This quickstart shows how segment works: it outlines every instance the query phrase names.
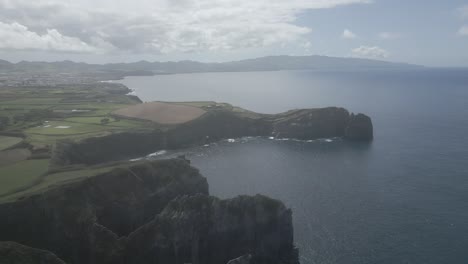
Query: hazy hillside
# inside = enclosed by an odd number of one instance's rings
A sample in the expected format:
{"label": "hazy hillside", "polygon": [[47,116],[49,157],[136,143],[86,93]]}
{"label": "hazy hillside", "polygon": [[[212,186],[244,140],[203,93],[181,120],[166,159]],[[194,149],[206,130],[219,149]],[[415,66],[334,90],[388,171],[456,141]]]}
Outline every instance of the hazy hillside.
{"label": "hazy hillside", "polygon": [[0,71],[5,72],[93,72],[130,72],[137,75],[143,75],[163,73],[215,72],[224,71],[259,71],[282,70],[298,70],[305,69],[328,70],[390,69],[403,68],[413,68],[422,66],[399,63],[394,63],[382,61],[352,58],[341,58],[321,56],[271,56],[259,58],[221,63],[204,63],[192,61],[166,62],[152,62],[142,61],[131,63],[120,63],[100,65],[96,64],[76,63],[71,61],[53,62],[30,62],[22,61],[16,64],[5,61],[0,61]]}

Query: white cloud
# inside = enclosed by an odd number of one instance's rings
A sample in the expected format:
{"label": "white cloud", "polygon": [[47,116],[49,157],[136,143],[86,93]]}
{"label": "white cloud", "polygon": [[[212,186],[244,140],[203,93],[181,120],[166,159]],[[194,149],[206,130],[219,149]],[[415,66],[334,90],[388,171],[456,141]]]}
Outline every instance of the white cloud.
{"label": "white cloud", "polygon": [[313,44],[309,41],[306,41],[302,43],[302,46],[304,50],[306,53],[310,53],[311,52],[310,49],[312,45]]}
{"label": "white cloud", "polygon": [[468,36],[468,25],[465,25],[461,27],[458,32],[458,35],[463,36]]}
{"label": "white cloud", "polygon": [[[12,33],[8,30],[0,31],[0,40],[6,39],[3,34],[7,34],[10,43],[16,39],[32,39],[39,43],[50,42],[55,43],[62,42],[67,44],[41,45],[58,50],[79,50],[102,49],[126,52],[144,52],[165,53],[231,50],[246,48],[259,48],[267,46],[303,43],[311,32],[310,28],[295,24],[297,17],[301,12],[312,9],[332,8],[337,6],[364,3],[371,3],[371,0],[239,0],[123,0],[119,1],[111,0],[68,0],[0,0],[0,21],[5,25],[17,25],[24,26],[23,33]],[[16,45],[17,49],[30,48],[31,45]],[[16,46],[8,44],[10,49]],[[43,40],[51,38],[55,40]]]}
{"label": "white cloud", "polygon": [[49,50],[56,51],[79,52],[97,52],[98,48],[90,45],[76,38],[65,36],[56,30],[54,29],[47,29],[44,34],[39,34],[31,31],[25,26],[15,22],[10,24],[0,22],[0,34],[1,38],[0,45],[0,49],[13,49],[36,50]]}
{"label": "white cloud", "polygon": [[347,39],[353,39],[357,38],[357,35],[355,34],[351,31],[347,29],[346,28],[342,34],[342,38]]}
{"label": "white cloud", "polygon": [[388,51],[377,46],[360,46],[360,47],[353,49],[352,52],[353,56],[359,57],[370,58],[386,58],[390,55]]}
{"label": "white cloud", "polygon": [[392,32],[382,32],[378,34],[379,38],[386,40],[388,40],[397,39],[401,37],[401,34],[400,33]]}

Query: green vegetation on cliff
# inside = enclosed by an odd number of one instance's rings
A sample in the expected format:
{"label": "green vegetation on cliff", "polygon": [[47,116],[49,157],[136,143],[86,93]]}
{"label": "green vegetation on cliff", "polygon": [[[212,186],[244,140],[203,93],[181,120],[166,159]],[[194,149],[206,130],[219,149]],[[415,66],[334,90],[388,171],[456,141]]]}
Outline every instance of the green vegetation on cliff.
{"label": "green vegetation on cliff", "polygon": [[36,181],[43,175],[48,171],[49,159],[44,159],[42,160],[27,160],[6,166],[0,167],[0,196],[4,195],[29,186],[33,186]]}
{"label": "green vegetation on cliff", "polygon": [[[129,159],[142,156],[160,150],[184,148],[205,144],[229,138],[237,138],[247,136],[261,136],[281,138],[310,139],[329,137],[341,137],[353,140],[371,140],[373,135],[372,123],[369,117],[361,114],[355,115],[349,113],[346,109],[334,107],[319,109],[300,109],[272,115],[255,113],[226,103],[208,102],[142,103],[136,96],[126,95],[131,91],[123,85],[108,83],[94,83],[96,84],[37,87],[16,87],[0,88],[0,187],[0,200],[11,200],[46,190],[52,187],[87,178],[115,167],[115,163],[105,164],[109,162],[121,162],[119,166],[126,166]],[[48,164],[41,168],[38,164]]]}
{"label": "green vegetation on cliff", "polygon": [[[257,264],[298,264],[298,254],[293,241],[292,212],[279,201],[261,195],[251,196],[242,196],[224,200],[209,196],[207,180],[184,158],[173,159],[138,163],[104,172],[82,181],[67,184],[9,203],[0,203],[0,241],[14,241],[24,244],[9,243],[0,243],[0,259],[7,257],[13,261],[39,255],[43,258],[55,255],[70,264],[86,263],[93,264],[201,263],[208,264],[223,264],[250,253]],[[38,263],[56,263],[47,261]]]}
{"label": "green vegetation on cliff", "polygon": [[0,151],[1,151],[14,146],[15,145],[19,143],[24,139],[17,137],[1,136],[0,134]]}

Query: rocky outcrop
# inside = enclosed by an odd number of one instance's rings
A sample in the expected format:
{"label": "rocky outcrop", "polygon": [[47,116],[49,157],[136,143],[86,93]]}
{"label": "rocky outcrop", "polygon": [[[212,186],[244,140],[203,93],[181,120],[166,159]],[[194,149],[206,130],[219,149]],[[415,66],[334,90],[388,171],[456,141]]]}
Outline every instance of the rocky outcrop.
{"label": "rocky outcrop", "polygon": [[229,261],[227,264],[253,264],[252,257],[250,254],[248,254]]}
{"label": "rocky outcrop", "polygon": [[0,242],[0,263],[5,264],[66,264],[54,254],[48,251],[29,247],[13,242]]}
{"label": "rocky outcrop", "polygon": [[180,263],[209,264],[226,263],[235,257],[249,253],[255,256],[256,263],[265,263],[273,264],[277,263],[290,264],[297,263],[297,252],[293,245],[293,230],[290,210],[284,207],[282,203],[260,195],[254,197],[242,196],[232,199],[224,200],[204,195],[186,196],[174,200],[153,220],[130,235],[127,240],[126,258],[132,257],[132,263]]}
{"label": "rocky outcrop", "polygon": [[208,185],[205,178],[201,176],[197,170],[181,159],[170,160],[139,164],[125,169],[119,169],[90,178],[74,184],[68,185],[13,203],[0,205],[0,241],[15,241],[29,246],[42,248],[52,251],[70,263],[118,263],[112,260],[123,249],[118,237],[126,235],[152,219],[156,215],[162,211],[169,201],[181,195],[208,194]]}
{"label": "rocky outcrop", "polygon": [[141,163],[127,168],[118,169],[75,183],[57,188],[16,202],[0,205],[0,241],[14,241],[28,246],[48,250],[70,264],[79,263],[95,264],[166,263],[181,264],[185,263],[202,264],[212,264],[225,263],[240,256],[251,254],[258,264],[297,264],[297,252],[293,244],[293,229],[291,219],[291,211],[280,202],[260,195],[253,197],[243,196],[227,200],[222,200],[208,195],[208,185],[205,178],[184,159],[174,159]]}
{"label": "rocky outcrop", "polygon": [[199,118],[183,124],[160,129],[150,132],[129,132],[94,138],[89,138],[79,142],[70,141],[57,143],[53,155],[52,164],[60,166],[74,164],[91,164],[137,157],[160,150],[176,149],[205,144],[229,138],[237,138],[247,136],[264,136],[280,138],[292,138],[306,140],[322,138],[339,137],[351,140],[370,141],[373,136],[373,129],[371,119],[363,114],[353,115],[343,108],[330,107],[328,108],[295,110],[275,115],[264,115],[256,114],[253,118],[234,111],[219,109],[210,111]]}
{"label": "rocky outcrop", "polygon": [[357,141],[368,141],[373,139],[373,127],[371,119],[367,116],[363,114],[356,114],[358,115],[351,114],[347,125],[345,131],[344,137],[347,139]]}
{"label": "rocky outcrop", "polygon": [[295,110],[275,116],[271,121],[273,125],[272,136],[279,138],[292,138],[304,140],[315,139],[320,138],[341,137],[344,135],[345,128],[349,120],[350,113],[344,108],[329,107],[331,108]]}

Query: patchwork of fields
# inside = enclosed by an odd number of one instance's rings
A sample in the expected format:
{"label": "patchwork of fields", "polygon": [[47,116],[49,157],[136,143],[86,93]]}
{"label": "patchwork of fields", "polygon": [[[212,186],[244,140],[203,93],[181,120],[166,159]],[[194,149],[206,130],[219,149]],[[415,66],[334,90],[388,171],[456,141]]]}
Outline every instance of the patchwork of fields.
{"label": "patchwork of fields", "polygon": [[46,188],[55,184],[93,175],[97,173],[109,170],[113,166],[107,166],[90,169],[86,168],[71,168],[70,171],[65,170],[59,173],[53,173],[49,165],[51,153],[55,143],[61,140],[75,140],[127,131],[144,130],[153,129],[156,125],[148,121],[124,119],[115,117],[111,114],[116,110],[141,103],[136,97],[126,96],[128,90],[125,86],[110,84],[95,84],[89,85],[54,87],[16,87],[0,88],[0,202]]}
{"label": "patchwork of fields", "polygon": [[18,144],[23,141],[23,139],[18,137],[2,136],[0,134],[0,151],[10,148]]}
{"label": "patchwork of fields", "polygon": [[50,188],[106,172],[117,167],[125,168],[129,162],[105,164],[89,167],[82,165],[77,165],[66,167],[55,165],[51,160],[56,142],[65,141],[78,141],[87,138],[108,135],[121,132],[151,131],[157,128],[166,128],[196,119],[204,115],[208,110],[221,109],[233,111],[247,115],[253,114],[242,109],[234,109],[231,105],[212,102],[202,102],[168,103],[161,102],[143,103],[136,97],[127,95],[129,89],[119,84],[98,83],[87,85],[47,87],[16,87],[0,88],[0,203],[10,201],[41,192]]}

